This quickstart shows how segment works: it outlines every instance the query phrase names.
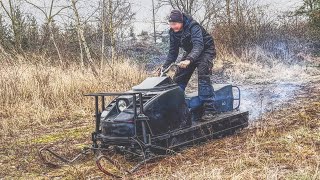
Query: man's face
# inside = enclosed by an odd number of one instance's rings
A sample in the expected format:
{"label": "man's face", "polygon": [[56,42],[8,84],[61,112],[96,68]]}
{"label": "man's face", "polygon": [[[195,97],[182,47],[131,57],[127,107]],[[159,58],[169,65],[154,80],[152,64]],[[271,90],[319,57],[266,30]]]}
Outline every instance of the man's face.
{"label": "man's face", "polygon": [[178,32],[182,30],[183,26],[183,23],[175,22],[169,22],[170,27],[174,32]]}

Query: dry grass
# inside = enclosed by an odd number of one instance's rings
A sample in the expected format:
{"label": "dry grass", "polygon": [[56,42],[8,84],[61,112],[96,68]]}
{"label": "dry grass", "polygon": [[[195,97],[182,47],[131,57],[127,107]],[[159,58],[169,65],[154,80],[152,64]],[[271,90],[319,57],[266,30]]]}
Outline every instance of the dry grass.
{"label": "dry grass", "polygon": [[[94,126],[92,115],[93,115],[93,99],[89,97],[84,97],[83,94],[94,92],[118,92],[128,90],[134,85],[145,79],[146,73],[140,68],[127,62],[118,63],[114,65],[113,70],[107,67],[100,71],[99,77],[94,77],[93,73],[89,70],[76,65],[71,65],[66,68],[50,65],[44,61],[31,62],[32,57],[22,60],[20,60],[24,57],[18,56],[19,61],[12,63],[1,61],[3,62],[0,68],[0,120],[0,177],[11,175],[24,177],[28,173],[32,174],[36,172],[41,173],[43,167],[37,158],[37,149],[45,144],[56,143],[65,145],[72,141],[70,148],[71,153],[81,148],[82,143],[89,144],[90,134]],[[37,60],[38,57],[33,57]]]}
{"label": "dry grass", "polygon": [[[90,144],[90,134],[94,127],[92,115],[93,109],[93,100],[82,95],[86,93],[101,91],[127,91],[131,86],[140,82],[145,78],[146,74],[141,67],[133,66],[127,62],[115,64],[114,69],[106,68],[100,72],[99,78],[95,78],[90,70],[82,69],[76,65],[70,65],[64,68],[50,65],[49,60],[42,57],[29,56],[25,57],[19,56],[16,64],[4,60],[0,69],[0,97],[1,101],[0,114],[0,177],[29,179],[33,178],[46,179],[56,178],[77,179],[103,178],[103,176],[97,169],[91,156],[73,165],[55,169],[48,168],[43,165],[37,155],[38,148],[48,144],[54,144],[59,151],[66,155],[71,155],[80,151],[81,147]],[[299,105],[284,109],[265,116],[264,121],[252,124],[250,128],[235,136],[226,138],[188,149],[175,156],[163,160],[153,168],[147,169],[148,175],[136,176],[132,178],[159,179],[269,179],[319,179],[319,159],[320,128],[319,119],[320,104],[318,86],[302,92],[310,92],[305,96],[301,96],[295,103]],[[319,72],[316,68],[306,70],[300,66],[291,66],[289,71],[282,71],[287,66],[278,62],[272,67],[265,67],[260,63],[247,62],[248,58],[240,59],[234,56],[222,56],[216,61],[215,69],[230,77],[232,81],[251,83],[272,82],[279,80],[303,81],[307,82],[311,81],[319,83]],[[227,66],[226,60],[230,61],[233,65]]]}
{"label": "dry grass", "polygon": [[113,70],[107,68],[101,71],[99,77],[95,78],[90,70],[83,70],[78,66],[73,66],[66,68],[56,67],[39,64],[35,65],[30,63],[24,63],[11,65],[7,64],[3,64],[0,68],[0,93],[1,105],[0,116],[2,120],[0,123],[0,135],[9,135],[15,136],[18,130],[28,128],[32,125],[33,127],[44,126],[54,122],[73,119],[86,116],[92,109],[92,99],[83,96],[83,94],[100,91],[122,91],[130,89],[131,86],[142,81],[145,76],[145,72],[126,62],[115,65]]}

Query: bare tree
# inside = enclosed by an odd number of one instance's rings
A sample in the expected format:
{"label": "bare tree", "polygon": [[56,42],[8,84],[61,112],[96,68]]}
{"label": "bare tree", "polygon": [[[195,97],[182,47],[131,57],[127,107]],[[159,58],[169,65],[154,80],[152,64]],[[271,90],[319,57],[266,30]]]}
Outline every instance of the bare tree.
{"label": "bare tree", "polygon": [[[214,24],[218,22],[219,19],[223,19],[224,17],[223,13],[224,9],[224,3],[223,5],[224,0],[203,0],[202,11],[204,11],[204,13],[200,18],[200,24],[203,25],[207,29],[211,29],[214,25]],[[229,1],[231,0],[227,0],[225,1]]]}
{"label": "bare tree", "polygon": [[8,47],[10,43],[9,42],[10,38],[7,26],[6,25],[1,14],[0,15],[0,38],[1,40],[0,45]]}
{"label": "bare tree", "polygon": [[110,0],[108,1],[109,5],[109,10],[108,8],[109,16],[109,33],[110,37],[111,51],[111,59],[113,65],[114,63],[114,59],[115,47],[114,30],[113,14],[114,14],[113,8],[113,4],[112,0]]}
{"label": "bare tree", "polygon": [[[22,34],[21,19],[19,19],[19,15],[21,15],[20,8],[20,7],[16,1],[12,0],[8,0],[8,7],[6,6],[5,5],[2,0],[0,0],[0,4],[5,13],[8,17],[10,20],[14,38],[14,45],[16,49],[16,50],[21,51],[21,44]],[[18,2],[20,2],[19,0]]]}
{"label": "bare tree", "polygon": [[90,65],[93,72],[96,77],[98,76],[98,72],[96,68],[90,52],[90,50],[86,41],[84,34],[83,27],[81,23],[80,18],[77,7],[76,6],[76,2],[75,0],[71,0],[71,3],[75,18],[77,26],[77,31],[80,38],[81,43],[84,47],[85,52]]}
{"label": "bare tree", "polygon": [[228,26],[232,25],[231,24],[231,19],[230,6],[230,0],[226,0],[226,10],[228,21]]}
{"label": "bare tree", "polygon": [[101,63],[100,65],[102,70],[103,67],[104,59],[105,41],[105,27],[106,21],[105,4],[106,6],[105,0],[102,0],[102,16],[101,21],[102,21],[101,25],[102,23],[101,29],[102,27],[102,34],[101,49]]}
{"label": "bare tree", "polygon": [[[106,25],[106,30],[105,30],[108,36],[106,37],[105,37],[109,47],[110,47],[110,54],[111,64],[113,64],[117,55],[117,48],[119,44],[119,41],[122,41],[123,37],[122,35],[126,32],[127,34],[129,31],[131,26],[132,20],[135,14],[136,13],[132,13],[131,3],[127,0],[108,0],[105,5],[106,8],[107,6],[108,11],[107,15],[104,15],[105,18],[101,18],[102,23],[101,21],[102,26]],[[101,30],[104,30],[104,26],[103,29]]]}
{"label": "bare tree", "polygon": [[55,12],[53,12],[54,4],[55,4],[55,0],[51,0],[48,11],[45,10],[48,8],[39,6],[28,0],[25,0],[26,2],[42,12],[46,19],[45,26],[47,26],[49,30],[50,36],[51,39],[57,52],[59,59],[61,65],[63,65],[63,59],[58,46],[56,42],[55,37],[53,31],[52,32],[53,27],[52,22],[53,24],[54,18],[55,16],[59,15],[59,13],[65,9],[69,8],[71,6],[66,6],[58,8],[59,9]]}
{"label": "bare tree", "polygon": [[303,0],[303,4],[296,12],[296,14],[301,15],[307,15],[311,24],[312,25],[318,28],[319,31],[320,27],[320,0]]}
{"label": "bare tree", "polygon": [[155,20],[156,22],[155,17],[155,5],[154,0],[152,0],[152,8],[153,20],[153,24],[154,38],[154,43],[156,44],[157,37],[156,36],[156,24]]}
{"label": "bare tree", "polygon": [[77,30],[78,41],[80,52],[80,59],[81,67],[84,68],[84,60],[83,49],[81,39],[80,31]]}

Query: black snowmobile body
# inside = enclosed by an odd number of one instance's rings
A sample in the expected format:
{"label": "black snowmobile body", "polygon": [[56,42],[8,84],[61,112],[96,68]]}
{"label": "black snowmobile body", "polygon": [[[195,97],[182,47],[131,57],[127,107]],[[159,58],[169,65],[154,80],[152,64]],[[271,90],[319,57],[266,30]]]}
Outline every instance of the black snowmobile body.
{"label": "black snowmobile body", "polygon": [[[185,95],[178,85],[174,83],[170,77],[151,77],[124,93],[95,93],[86,95],[95,97],[95,117],[96,125],[95,130],[92,134],[93,147],[101,147],[120,146],[132,150],[143,147],[158,152],[159,149],[172,149],[206,139],[220,137],[234,132],[248,125],[248,112],[243,112],[239,111],[240,101],[240,88],[227,84],[214,84],[215,96],[214,102],[215,106],[214,113],[203,108],[196,91],[195,93]],[[105,96],[117,96],[114,100],[106,106],[105,102]],[[237,96],[235,99],[234,92]]]}

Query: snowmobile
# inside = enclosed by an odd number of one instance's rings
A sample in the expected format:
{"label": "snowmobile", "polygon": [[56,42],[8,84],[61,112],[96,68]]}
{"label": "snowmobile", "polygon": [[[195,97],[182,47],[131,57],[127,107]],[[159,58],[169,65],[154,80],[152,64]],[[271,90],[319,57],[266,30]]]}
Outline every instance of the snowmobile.
{"label": "snowmobile", "polygon": [[[174,64],[165,69],[162,68],[160,77],[148,77],[141,83],[133,87],[129,91],[121,93],[109,93],[105,92],[86,94],[85,96],[94,97],[95,111],[95,130],[92,134],[92,145],[89,149],[93,150],[97,156],[96,163],[99,169],[107,175],[114,177],[121,177],[118,172],[116,173],[106,169],[102,164],[103,160],[115,166],[120,171],[127,173],[132,173],[148,162],[175,152],[181,148],[186,147],[214,138],[218,138],[235,133],[248,125],[248,111],[239,111],[240,103],[240,91],[239,87],[228,84],[213,84],[215,96],[212,100],[214,105],[214,109],[207,109],[202,103],[197,92],[187,94],[166,74]],[[124,170],[119,163],[112,159],[107,153],[112,150],[116,151],[123,155],[133,157],[138,164],[130,170]],[[71,162],[71,161],[61,158],[56,154],[52,153],[49,149],[42,149],[42,151],[48,151],[55,156],[66,162]],[[110,103],[106,104],[105,99],[109,96],[115,97]]]}

